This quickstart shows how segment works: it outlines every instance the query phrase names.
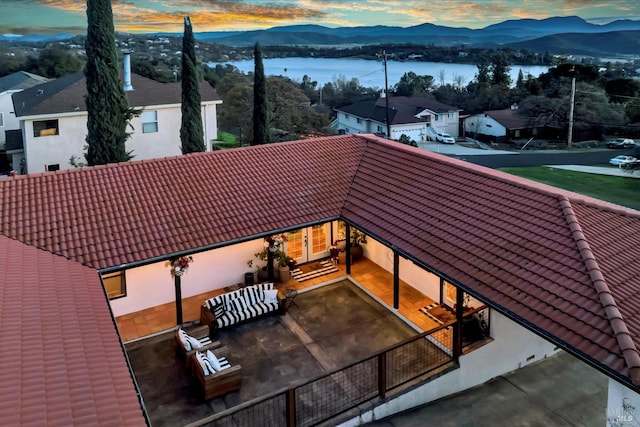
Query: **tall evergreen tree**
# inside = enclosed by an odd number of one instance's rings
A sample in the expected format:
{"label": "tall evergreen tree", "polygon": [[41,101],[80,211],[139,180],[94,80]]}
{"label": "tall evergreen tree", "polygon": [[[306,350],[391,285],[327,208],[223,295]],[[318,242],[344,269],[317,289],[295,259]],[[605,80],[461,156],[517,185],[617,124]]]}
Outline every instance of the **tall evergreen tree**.
{"label": "tall evergreen tree", "polygon": [[201,96],[199,88],[199,81],[200,83],[195,50],[195,42],[190,19],[187,15],[184,20],[184,27],[182,57],[182,93],[180,138],[182,144],[181,149],[183,154],[205,151],[204,138],[201,111]]}
{"label": "tall evergreen tree", "polygon": [[253,118],[253,138],[251,145],[267,144],[270,143],[270,136],[268,119],[267,92],[261,48],[257,42],[254,47],[254,95]]}
{"label": "tall evergreen tree", "polygon": [[126,161],[131,158],[131,154],[126,151],[125,142],[129,136],[127,129],[128,121],[137,114],[129,106],[118,71],[118,59],[116,51],[112,9],[110,0],[87,0],[87,16],[88,22],[86,44],[87,61],[85,69],[87,92],[86,102],[88,115],[87,124],[88,133],[86,138],[87,146],[86,160],[89,165],[95,165]]}

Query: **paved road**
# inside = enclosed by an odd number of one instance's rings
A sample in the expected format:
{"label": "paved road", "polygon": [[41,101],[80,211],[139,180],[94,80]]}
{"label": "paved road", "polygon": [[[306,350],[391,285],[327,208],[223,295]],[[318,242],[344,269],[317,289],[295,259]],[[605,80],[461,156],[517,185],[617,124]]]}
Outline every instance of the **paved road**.
{"label": "paved road", "polygon": [[421,148],[446,155],[480,165],[492,168],[515,167],[525,167],[545,165],[578,165],[599,166],[606,165],[612,157],[623,154],[630,154],[635,150],[591,149],[593,150],[571,152],[564,150],[508,151],[494,150],[485,150],[465,147],[455,144],[442,144],[430,142],[423,144]]}

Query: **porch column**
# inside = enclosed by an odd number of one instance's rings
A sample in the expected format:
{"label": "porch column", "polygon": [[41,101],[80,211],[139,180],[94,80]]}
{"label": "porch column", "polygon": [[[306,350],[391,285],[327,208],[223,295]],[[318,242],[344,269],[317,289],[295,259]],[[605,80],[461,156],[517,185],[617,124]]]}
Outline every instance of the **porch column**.
{"label": "porch column", "polygon": [[399,254],[395,249],[393,252],[393,305],[394,309],[399,309],[399,291],[400,293],[399,284]]}
{"label": "porch column", "polygon": [[463,316],[464,294],[460,288],[456,288],[456,301],[455,310],[456,322],[453,331],[453,362],[458,363],[462,351],[462,330]]}
{"label": "porch column", "polygon": [[268,251],[267,252],[267,265],[268,281],[273,282],[274,282],[274,265],[273,267],[274,261],[274,256],[270,246]]}
{"label": "porch column", "polygon": [[351,274],[351,231],[350,229],[351,227],[349,223],[345,223],[346,242],[345,249],[346,269],[346,273],[347,275]]}
{"label": "porch column", "polygon": [[174,281],[176,301],[176,321],[178,326],[182,325],[183,321],[182,305],[181,288],[181,276],[175,273],[174,277]]}

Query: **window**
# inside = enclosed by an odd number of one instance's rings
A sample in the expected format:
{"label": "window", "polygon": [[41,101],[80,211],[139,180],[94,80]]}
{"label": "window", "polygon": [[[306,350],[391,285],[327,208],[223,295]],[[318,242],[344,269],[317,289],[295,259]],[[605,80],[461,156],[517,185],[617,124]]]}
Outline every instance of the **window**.
{"label": "window", "polygon": [[56,171],[60,170],[60,166],[61,165],[57,164],[46,165],[46,170],[50,172],[55,171]]}
{"label": "window", "polygon": [[345,120],[349,120],[349,115],[347,114],[345,114]]}
{"label": "window", "polygon": [[158,132],[157,111],[143,111],[141,115],[142,129],[143,133],[153,133]]}
{"label": "window", "polygon": [[5,126],[4,123],[4,113],[2,112],[0,112],[0,127],[4,127]]}
{"label": "window", "polygon": [[360,124],[362,123],[362,120],[359,118],[357,118],[357,123]]}
{"label": "window", "polygon": [[440,120],[440,116],[436,114],[434,120],[434,121],[438,121]]}
{"label": "window", "polygon": [[102,280],[109,299],[113,299],[126,296],[126,287],[125,272],[121,271],[102,275]]}
{"label": "window", "polygon": [[454,119],[455,117],[455,113],[450,113],[452,112],[448,113],[448,118],[450,119]]}
{"label": "window", "polygon": [[53,119],[55,120],[33,121],[33,127],[34,137],[39,137],[57,135],[59,134],[58,123],[58,119]]}

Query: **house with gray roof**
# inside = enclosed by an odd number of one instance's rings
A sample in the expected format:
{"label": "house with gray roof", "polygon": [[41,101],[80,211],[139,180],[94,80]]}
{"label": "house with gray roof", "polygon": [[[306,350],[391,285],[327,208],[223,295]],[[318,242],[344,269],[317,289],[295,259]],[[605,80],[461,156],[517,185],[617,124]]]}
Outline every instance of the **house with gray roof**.
{"label": "house with gray roof", "polygon": [[13,94],[48,81],[47,78],[23,71],[19,71],[0,78],[0,174],[4,174],[12,170],[19,171],[20,161],[22,158],[22,146],[20,143],[20,123],[16,116],[12,101]]}
{"label": "house with gray roof", "polygon": [[[336,136],[13,177],[0,180],[0,323],[1,394],[0,417],[9,425],[146,425],[145,408],[113,318],[177,299],[166,261],[190,254],[195,260],[182,296],[189,297],[237,282],[246,270],[247,254],[252,254],[266,236],[326,224],[328,234],[339,219],[368,235],[363,255],[422,292],[437,291],[443,280],[490,308],[491,342],[459,359],[457,369],[415,389],[410,402],[417,405],[478,384],[560,349],[610,377],[609,393],[640,408],[640,312],[637,307],[640,212],[371,135]],[[119,273],[127,286],[119,296],[108,295],[104,276]],[[402,407],[390,401],[375,414],[380,418]],[[360,420],[372,420],[372,411],[361,413]]]}
{"label": "house with gray roof", "polygon": [[[73,155],[78,162],[84,161],[87,113],[85,104],[86,80],[82,71],[13,94],[13,103],[16,117],[20,122],[23,156],[26,160],[26,172],[31,173],[67,169],[71,168],[70,159]],[[126,142],[126,149],[131,152],[135,159],[148,159],[181,154],[179,130],[181,125],[181,83],[161,83],[132,73],[129,78],[133,88],[125,92],[130,106],[141,111],[140,115],[131,120],[130,137]],[[203,126],[206,150],[211,150],[211,143],[217,139],[217,105],[222,103],[215,90],[205,81],[200,86]]]}
{"label": "house with gray roof", "polygon": [[[459,108],[447,105],[430,98],[420,97],[391,97],[387,99],[383,97],[376,100],[362,101],[335,109],[337,116],[332,126],[340,133],[350,134],[355,133],[373,133],[387,136],[391,139],[398,141],[403,134],[409,137],[414,141],[419,142],[430,140],[431,136],[439,131],[449,134],[455,138],[459,135]],[[390,135],[387,135],[387,121],[389,125]]]}
{"label": "house with gray roof", "polygon": [[470,116],[465,119],[463,124],[465,136],[484,142],[505,142],[511,140],[530,138],[538,134],[539,130],[528,117],[524,116],[520,113],[516,103],[509,108],[500,110],[492,110]]}

